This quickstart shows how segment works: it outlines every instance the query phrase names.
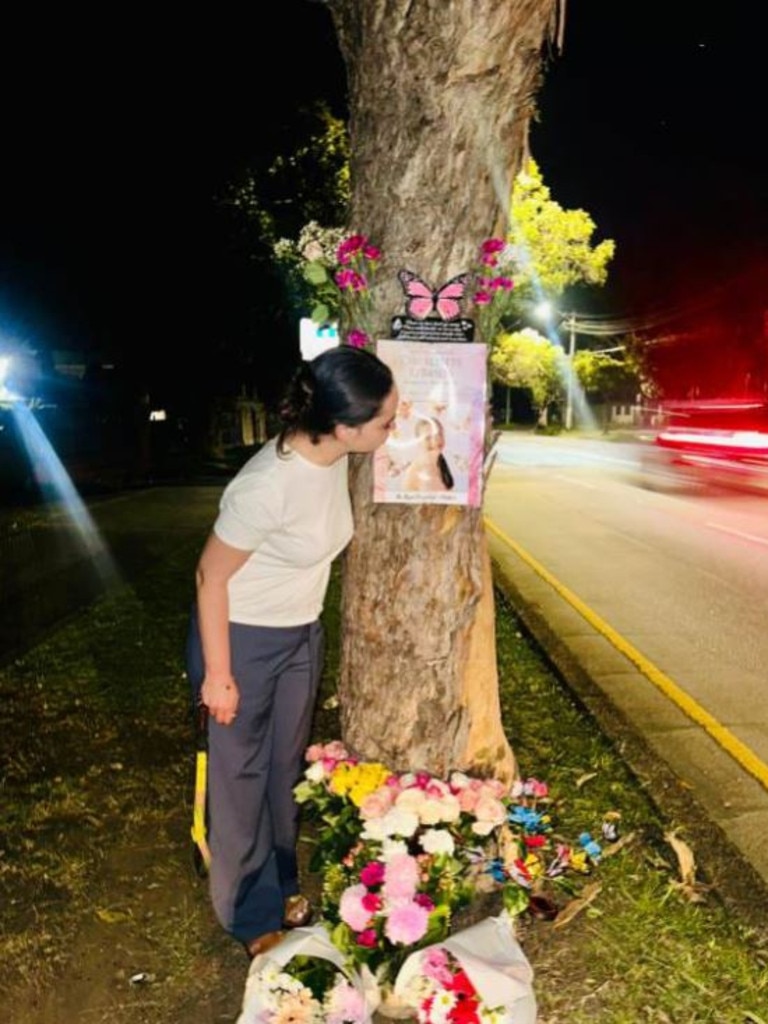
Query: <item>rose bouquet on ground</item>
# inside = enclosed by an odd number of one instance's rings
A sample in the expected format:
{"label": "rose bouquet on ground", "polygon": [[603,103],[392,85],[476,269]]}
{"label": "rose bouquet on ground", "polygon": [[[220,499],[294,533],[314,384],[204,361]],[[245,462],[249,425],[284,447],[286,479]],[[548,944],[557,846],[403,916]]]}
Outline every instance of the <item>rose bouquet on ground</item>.
{"label": "rose bouquet on ground", "polygon": [[316,846],[309,867],[323,874],[322,913],[334,943],[356,966],[366,966],[380,983],[391,984],[404,960],[413,950],[437,943],[449,935],[456,911],[468,905],[478,892],[499,891],[505,909],[512,915],[519,914],[570,871],[586,872],[599,858],[599,845],[576,846],[554,841],[547,786],[532,778],[507,788],[498,780],[474,778],[456,771],[445,781],[423,772],[392,773],[385,765],[357,760],[338,742],[310,747],[306,754],[309,765],[294,794],[316,826]]}

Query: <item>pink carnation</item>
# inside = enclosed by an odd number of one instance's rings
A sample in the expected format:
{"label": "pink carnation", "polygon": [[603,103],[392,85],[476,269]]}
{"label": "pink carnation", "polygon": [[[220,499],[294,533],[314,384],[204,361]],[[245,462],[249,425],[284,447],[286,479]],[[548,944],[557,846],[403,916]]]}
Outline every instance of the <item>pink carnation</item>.
{"label": "pink carnation", "polygon": [[375,929],[371,928],[366,928],[356,936],[356,943],[361,946],[368,948],[376,947],[378,939]]}
{"label": "pink carnation", "polygon": [[419,879],[419,868],[416,859],[405,852],[404,854],[396,854],[389,859],[386,865],[385,878],[382,891],[387,900],[402,899],[400,898],[411,899],[416,891]]}
{"label": "pink carnation", "polygon": [[326,1024],[347,1024],[351,1021],[361,1021],[366,1019],[365,995],[353,985],[345,981],[336,984],[330,993],[326,1014]]}
{"label": "pink carnation", "polygon": [[422,972],[426,978],[434,979],[442,988],[448,988],[454,976],[449,967],[449,960],[447,951],[442,947],[433,946],[424,951],[421,963]]}
{"label": "pink carnation", "polygon": [[392,942],[410,945],[422,939],[426,933],[428,925],[429,913],[427,909],[409,901],[404,901],[395,905],[390,911],[385,924],[385,935]]}
{"label": "pink carnation", "polygon": [[375,893],[369,892],[362,900],[363,907],[372,915],[377,913],[383,908],[383,901],[381,897]]}
{"label": "pink carnation", "polygon": [[336,740],[325,744],[314,744],[309,747],[305,754],[306,760],[310,762],[329,759],[337,760],[344,760],[349,758],[348,752],[340,741]]}
{"label": "pink carnation", "polygon": [[368,237],[358,234],[349,237],[340,244],[337,250],[337,259],[339,263],[346,264],[350,262],[351,258],[363,249],[368,242]]}
{"label": "pink carnation", "polygon": [[358,932],[368,927],[371,921],[371,914],[366,908],[363,901],[368,892],[364,885],[359,884],[347,888],[342,894],[339,906],[340,917],[354,931]]}
{"label": "pink carnation", "polygon": [[547,784],[532,777],[525,780],[518,779],[514,782],[511,789],[511,793],[513,797],[517,798],[521,796],[532,796],[536,798],[543,798],[548,795],[549,789]]}
{"label": "pink carnation", "polygon": [[430,778],[424,787],[426,794],[430,797],[438,799],[449,796],[451,792],[448,784],[438,779]]}
{"label": "pink carnation", "polygon": [[343,291],[348,290],[356,292],[367,290],[367,280],[364,275],[353,269],[346,268],[336,272],[335,277],[335,281],[339,289]]}
{"label": "pink carnation", "polygon": [[364,331],[357,329],[353,329],[348,332],[347,339],[347,344],[354,348],[365,348],[369,342],[369,337]]}
{"label": "pink carnation", "polygon": [[486,255],[500,252],[504,249],[506,244],[503,239],[493,238],[489,238],[482,243],[480,249],[481,254]]}
{"label": "pink carnation", "polygon": [[435,909],[435,904],[429,895],[425,893],[416,893],[414,897],[414,902],[418,905],[425,908],[429,912]]}
{"label": "pink carnation", "polygon": [[360,873],[360,879],[363,884],[369,888],[381,884],[385,876],[385,869],[383,864],[379,861],[371,861],[363,867]]}

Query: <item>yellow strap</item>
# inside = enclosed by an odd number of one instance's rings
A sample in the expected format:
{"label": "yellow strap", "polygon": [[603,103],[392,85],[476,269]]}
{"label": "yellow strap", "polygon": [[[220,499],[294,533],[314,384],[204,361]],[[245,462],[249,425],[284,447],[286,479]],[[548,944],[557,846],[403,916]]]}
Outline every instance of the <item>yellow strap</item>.
{"label": "yellow strap", "polygon": [[196,762],[195,795],[194,794],[193,821],[191,832],[192,838],[199,850],[206,868],[210,866],[211,856],[206,839],[206,825],[205,818],[207,763],[207,754],[199,751]]}

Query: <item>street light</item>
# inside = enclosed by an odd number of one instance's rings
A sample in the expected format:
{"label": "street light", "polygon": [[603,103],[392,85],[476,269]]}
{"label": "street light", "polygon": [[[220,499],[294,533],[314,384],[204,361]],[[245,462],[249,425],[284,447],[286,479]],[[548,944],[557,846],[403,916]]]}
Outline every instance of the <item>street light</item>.
{"label": "street light", "polygon": [[576,323],[575,313],[571,312],[563,322],[567,327],[569,334],[566,398],[565,426],[567,430],[572,430],[573,420],[574,362],[575,345]]}

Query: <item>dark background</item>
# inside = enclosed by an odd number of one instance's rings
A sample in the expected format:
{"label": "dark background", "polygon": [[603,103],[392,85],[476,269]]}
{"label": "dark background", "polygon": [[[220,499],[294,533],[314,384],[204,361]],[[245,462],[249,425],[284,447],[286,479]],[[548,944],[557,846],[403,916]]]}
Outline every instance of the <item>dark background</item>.
{"label": "dark background", "polygon": [[[261,20],[226,5],[177,14],[133,7],[86,15],[67,8],[5,15],[0,81],[4,95],[0,173],[0,332],[38,347],[114,353],[167,387],[206,388],[238,338],[249,337],[255,364],[267,387],[273,386],[280,357],[267,313],[274,294],[254,297],[254,288],[216,208],[215,197],[248,166],[266,166],[277,152],[290,152],[297,108],[321,95],[343,111],[344,73],[327,9],[311,0],[282,0]],[[594,307],[623,315],[711,288],[764,258],[768,224],[761,31],[756,23],[727,21],[730,12],[689,2],[626,4],[605,0],[573,0],[568,4],[564,50],[549,58],[531,149],[557,202],[589,211],[597,226],[595,242],[608,236],[618,243],[608,286],[594,297]],[[266,311],[262,318],[244,311],[255,302]],[[210,351],[221,353],[212,368]]]}

